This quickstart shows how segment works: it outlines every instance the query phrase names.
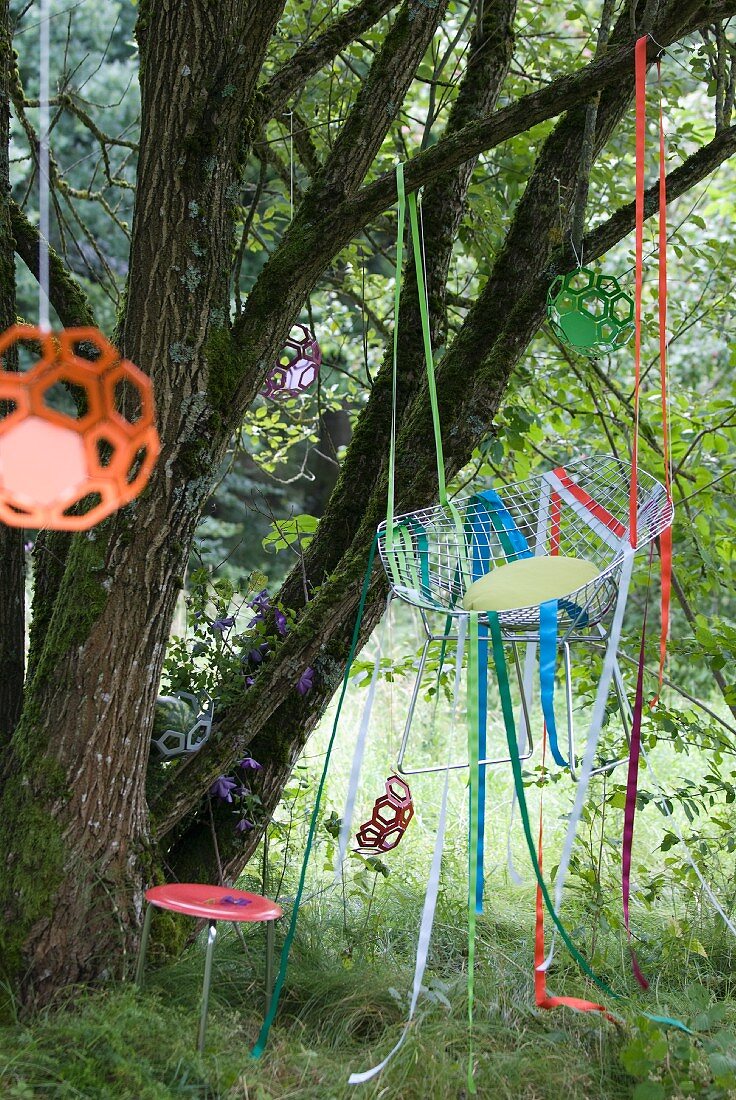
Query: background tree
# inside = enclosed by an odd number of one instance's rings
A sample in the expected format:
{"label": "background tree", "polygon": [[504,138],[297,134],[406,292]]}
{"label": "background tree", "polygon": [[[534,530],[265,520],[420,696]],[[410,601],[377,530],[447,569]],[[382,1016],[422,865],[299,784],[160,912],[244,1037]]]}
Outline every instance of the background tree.
{"label": "background tree", "polygon": [[[575,6],[490,0],[481,5],[364,0],[341,11],[328,4],[140,0],[136,17],[141,107],[125,84],[127,5],[116,5],[120,27],[105,35],[97,13],[92,22],[123,91],[116,108],[87,95],[67,13],[54,20],[59,66],[52,172],[57,223],[51,300],[62,325],[98,318],[154,381],[163,451],[149,487],[140,499],[85,536],[43,533],[35,540],[30,645],[21,677],[22,542],[17,532],[0,533],[0,657],[11,672],[0,689],[4,753],[0,814],[3,971],[29,1004],[46,1000],[61,986],[118,970],[136,941],[144,886],[163,871],[182,879],[218,876],[212,826],[229,878],[245,864],[298,756],[342,676],[369,545],[385,504],[391,365],[377,350],[386,330],[384,302],[374,309],[356,272],[386,272],[396,157],[405,158],[408,189],[422,188],[431,316],[448,473],[454,477],[476,456],[483,471],[499,466],[498,437],[529,441],[516,466],[531,461],[534,414],[502,401],[543,320],[546,291],[555,274],[574,265],[569,239],[577,195],[594,160],[597,222],[582,242],[589,262],[616,246],[634,227],[625,130],[633,93],[633,44],[639,34],[652,32],[650,56],[704,28],[702,51],[674,89],[696,100],[699,125],[684,121],[668,185],[673,200],[691,191],[736,150],[736,127],[731,126],[734,68],[724,23],[736,10],[734,0],[684,0]],[[196,756],[164,771],[147,767],[150,734],[167,641],[198,524],[239,440],[268,464],[267,427],[248,411],[292,324],[319,296],[339,318],[355,306],[368,333],[361,367],[321,391],[329,408],[350,405],[356,412],[353,435],[315,535],[274,597],[292,625],[284,639],[269,618],[271,651],[250,687],[238,669],[220,687],[215,738]],[[14,316],[11,233],[18,258],[35,274],[38,231],[24,211],[35,170],[33,8],[0,6],[4,45],[15,30],[19,60],[2,51],[0,317]],[[436,490],[415,284],[407,267],[402,303],[399,355],[398,508],[405,511],[433,501]],[[262,762],[263,819],[242,843],[227,812],[210,814],[209,788],[246,750]],[[568,361],[565,370],[618,406],[598,416],[612,434],[628,396],[606,369]],[[272,423],[287,450],[313,444],[314,426],[288,411]],[[13,108],[19,188],[7,198],[7,94]],[[377,569],[371,585],[364,638],[379,616],[386,583]],[[543,406],[555,401],[541,370],[522,375]],[[60,135],[70,128],[88,152],[69,161]],[[614,14],[610,41],[592,58],[599,23]],[[716,126],[705,126],[702,83],[712,85]],[[706,489],[683,456],[685,493]],[[308,667],[315,686],[304,696],[295,687]],[[340,339],[332,339],[332,369],[340,376]],[[647,191],[647,213],[656,210],[656,183]],[[78,174],[86,160],[95,165],[83,185]],[[595,129],[585,127],[596,100]],[[592,156],[580,157],[587,133]]]}

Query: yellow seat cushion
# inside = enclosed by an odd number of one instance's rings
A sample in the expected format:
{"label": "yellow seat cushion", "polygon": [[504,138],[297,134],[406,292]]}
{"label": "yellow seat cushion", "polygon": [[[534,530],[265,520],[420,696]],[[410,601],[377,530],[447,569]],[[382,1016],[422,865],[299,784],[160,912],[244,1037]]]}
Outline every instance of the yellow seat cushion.
{"label": "yellow seat cushion", "polygon": [[577,590],[596,578],[600,571],[595,565],[583,558],[555,556],[539,556],[520,559],[497,567],[471,584],[463,597],[463,609],[470,611],[506,611],[518,608],[538,605],[546,601],[561,598]]}

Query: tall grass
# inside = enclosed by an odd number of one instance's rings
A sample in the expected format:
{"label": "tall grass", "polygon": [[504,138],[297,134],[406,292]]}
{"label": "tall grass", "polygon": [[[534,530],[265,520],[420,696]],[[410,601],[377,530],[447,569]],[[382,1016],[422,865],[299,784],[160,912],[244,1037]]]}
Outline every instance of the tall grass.
{"label": "tall grass", "polygon": [[[467,794],[463,772],[452,777],[448,840],[425,988],[406,1044],[380,1077],[358,1089],[347,1085],[348,1074],[378,1063],[395,1043],[406,1018],[418,925],[438,815],[440,776],[420,776],[412,781],[416,815],[400,848],[382,858],[384,874],[352,856],[341,884],[332,875],[334,838],[322,823],[341,812],[363,692],[351,687],[330,771],[307,889],[279,1014],[265,1056],[255,1063],[248,1056],[263,1017],[264,929],[245,927],[244,943],[223,925],[215,959],[207,1054],[201,1059],[194,1051],[203,960],[199,942],[174,962],[149,973],[143,994],[123,983],[81,994],[75,992],[37,1017],[0,1031],[0,1096],[16,1099],[86,1097],[103,1100],[165,1100],[169,1097],[328,1100],[464,1098],[469,1041],[467,1022]],[[606,1004],[620,1023],[592,1014],[535,1009],[532,971],[534,887],[518,819],[511,830],[511,850],[525,882],[513,887],[505,864],[511,790],[507,766],[488,772],[487,911],[478,921],[473,1042],[475,1078],[479,1096],[502,1100],[671,1100],[736,1098],[736,1002],[734,998],[734,941],[708,905],[696,878],[684,871],[681,853],[659,848],[669,824],[651,801],[640,812],[636,826],[632,915],[638,958],[652,985],[645,995],[634,983],[620,915],[621,798],[599,810],[625,779],[620,773],[594,781],[573,864],[564,916],[578,946],[623,999]],[[272,830],[267,890],[289,905],[293,895],[316,778],[322,764],[331,719],[328,715],[305,755]],[[407,681],[381,682],[355,822],[364,818],[392,769],[407,699]],[[431,703],[421,702],[411,749],[419,760],[443,761],[452,742],[463,753],[464,729],[451,730],[445,701],[433,725]],[[552,875],[574,792],[565,776],[545,785],[546,867]],[[548,978],[550,991],[599,1001],[602,995],[577,969],[559,945]],[[708,761],[661,744],[653,753],[658,772],[669,787],[702,774]],[[704,848],[723,904],[733,906],[734,877],[730,859]],[[678,1017],[694,1034],[654,1026],[644,1013]],[[259,858],[247,867],[242,886],[260,890]],[[500,747],[502,735],[491,700],[490,737]],[[539,793],[533,782],[528,789],[531,815],[536,816]],[[679,805],[672,809],[683,827],[696,829]],[[526,765],[529,779],[539,779],[538,757]]]}

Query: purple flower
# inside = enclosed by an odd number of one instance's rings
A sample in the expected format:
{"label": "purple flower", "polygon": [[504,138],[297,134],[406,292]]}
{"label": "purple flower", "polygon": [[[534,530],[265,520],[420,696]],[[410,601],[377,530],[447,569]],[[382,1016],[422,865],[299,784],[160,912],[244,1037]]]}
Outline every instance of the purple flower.
{"label": "purple flower", "polygon": [[249,788],[243,785],[241,785],[233,789],[232,793],[237,797],[245,797],[251,794],[251,792]]}
{"label": "purple flower", "polygon": [[251,676],[246,676],[245,679],[245,686],[248,687],[252,687],[255,682],[254,678]]}
{"label": "purple flower", "polygon": [[314,685],[314,670],[309,666],[302,674],[297,682],[296,689],[302,697],[306,696],[312,689]]}
{"label": "purple flower", "polygon": [[247,605],[257,613],[254,617],[251,623],[263,622],[265,614],[270,608],[270,598],[267,589],[264,589],[254,597],[254,599]]}
{"label": "purple flower", "polygon": [[274,612],[275,622],[276,628],[280,636],[285,636],[288,628],[285,614],[277,608]]}
{"label": "purple flower", "polygon": [[235,833],[242,833],[250,830],[254,828],[254,824],[246,818],[241,818],[238,822],[235,827]]}
{"label": "purple flower", "polygon": [[270,647],[268,643],[264,642],[260,646],[249,651],[248,658],[252,663],[258,665],[262,662],[264,657],[268,652]]}
{"label": "purple flower", "polygon": [[32,552],[34,547],[34,543],[30,541],[24,543],[24,552],[28,553]]}
{"label": "purple flower", "polygon": [[238,785],[237,781],[233,778],[228,776],[220,776],[212,785],[209,790],[210,794],[227,802],[232,802],[232,791],[236,789]]}
{"label": "purple flower", "polygon": [[211,623],[210,630],[222,633],[226,630],[230,629],[235,623],[235,616],[229,616],[229,617],[217,619]]}
{"label": "purple flower", "polygon": [[237,762],[239,767],[245,770],[261,771],[263,766],[250,756],[246,756]]}

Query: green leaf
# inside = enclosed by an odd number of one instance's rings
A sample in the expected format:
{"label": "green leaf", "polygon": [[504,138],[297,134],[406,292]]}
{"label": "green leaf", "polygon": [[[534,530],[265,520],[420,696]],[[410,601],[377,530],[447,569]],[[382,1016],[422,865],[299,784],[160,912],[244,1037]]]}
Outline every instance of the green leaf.
{"label": "green leaf", "polygon": [[280,520],[272,522],[270,532],[263,540],[262,545],[266,551],[272,550],[277,553],[287,548],[297,545],[302,549],[306,549],[313,537],[319,522],[317,517],[307,514],[301,514],[285,520]]}
{"label": "green leaf", "polygon": [[637,1084],[632,1093],[632,1100],[664,1100],[666,1095],[664,1087],[660,1083],[647,1081]]}

